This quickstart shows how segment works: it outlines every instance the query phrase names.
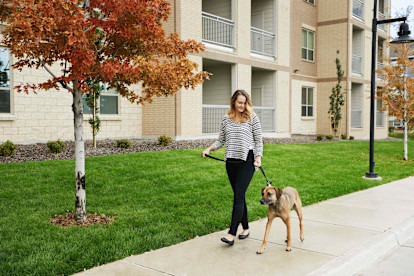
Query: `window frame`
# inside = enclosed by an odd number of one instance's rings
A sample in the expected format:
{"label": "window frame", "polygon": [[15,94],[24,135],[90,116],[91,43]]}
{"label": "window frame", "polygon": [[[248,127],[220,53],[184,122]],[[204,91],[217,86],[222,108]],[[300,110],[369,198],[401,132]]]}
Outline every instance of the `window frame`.
{"label": "window frame", "polygon": [[[115,116],[120,115],[120,111],[119,96],[115,89],[109,89],[106,87],[104,91],[101,92],[100,96],[97,101],[98,106],[99,104],[98,112],[96,113],[97,115],[106,116]],[[117,113],[101,113],[102,106],[101,105],[101,98],[104,97],[116,97],[116,101],[117,105],[116,107],[117,109]],[[83,109],[83,113],[86,115],[92,115],[92,111],[90,110],[88,110],[88,111],[84,108],[87,107],[86,101],[86,94],[83,94],[82,97],[82,103],[84,107]],[[112,90],[114,91],[110,92],[108,92]],[[88,109],[90,109],[89,106]]]}
{"label": "window frame", "polygon": [[[310,86],[302,86],[301,89],[301,117],[304,118],[313,118],[315,117],[315,113],[314,94],[315,88]],[[309,92],[311,89],[312,93],[312,104],[309,104]],[[306,91],[305,94],[305,103],[303,103],[303,89],[307,90]],[[312,114],[310,117],[309,112],[309,107],[313,108],[312,109]],[[303,107],[305,107],[305,115],[303,115]]]}
{"label": "window frame", "polygon": [[0,90],[5,90],[9,92],[9,111],[7,112],[1,112],[0,110],[0,116],[8,115],[12,115],[13,109],[13,101],[12,90],[13,92],[12,86],[13,82],[12,81],[12,71],[10,65],[12,62],[12,57],[8,48],[3,45],[0,45],[0,51],[8,50],[8,72],[9,70],[8,77],[8,86],[0,87]]}
{"label": "window frame", "polygon": [[[316,0],[303,0],[306,2],[312,5],[316,5]],[[312,2],[311,3],[311,1],[312,1]]]}
{"label": "window frame", "polygon": [[[314,62],[315,60],[315,40],[316,32],[309,29],[305,28],[302,27],[301,38],[302,38],[301,48],[301,59],[305,61]],[[309,33],[312,33],[313,35],[313,48],[309,48]],[[306,47],[303,46],[304,43],[303,38],[303,34],[304,30],[306,33]],[[309,52],[312,51],[312,59],[309,59]],[[306,56],[304,59],[303,54],[303,50],[307,51],[306,52]]]}

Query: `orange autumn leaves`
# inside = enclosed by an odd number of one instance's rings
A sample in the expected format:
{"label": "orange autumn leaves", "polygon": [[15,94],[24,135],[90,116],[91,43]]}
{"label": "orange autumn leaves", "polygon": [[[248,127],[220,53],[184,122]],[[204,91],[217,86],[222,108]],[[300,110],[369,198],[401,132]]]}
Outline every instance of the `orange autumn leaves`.
{"label": "orange autumn leaves", "polygon": [[[394,48],[396,55],[396,61],[391,63],[390,59],[386,59],[387,65],[386,65],[376,71],[378,75],[384,82],[386,84],[382,87],[377,89],[377,98],[383,101],[383,110],[387,109],[390,115],[395,116],[398,121],[403,120],[404,114],[404,106],[406,109],[407,114],[406,121],[414,120],[414,79],[412,75],[414,72],[414,49],[406,44],[397,44]],[[406,97],[404,94],[406,91]]]}
{"label": "orange autumn leaves", "polygon": [[[188,54],[197,53],[203,50],[203,45],[193,40],[182,41],[177,34],[167,35],[162,25],[167,19],[170,13],[170,6],[167,1],[159,0],[94,0],[86,1],[64,0],[6,0],[0,2],[0,10],[2,18],[8,25],[3,33],[4,37],[3,42],[16,58],[13,67],[21,71],[24,67],[48,67],[60,65],[60,74],[54,74],[47,82],[35,84],[24,83],[17,87],[18,91],[24,91],[54,88],[58,90],[61,84],[71,89],[81,89],[84,94],[91,91],[85,81],[89,79],[108,84],[129,100],[137,103],[150,102],[153,96],[172,95],[181,88],[193,88],[208,78],[208,72],[198,72],[198,64],[188,59]],[[142,93],[131,90],[131,85],[139,83],[143,86]]]}

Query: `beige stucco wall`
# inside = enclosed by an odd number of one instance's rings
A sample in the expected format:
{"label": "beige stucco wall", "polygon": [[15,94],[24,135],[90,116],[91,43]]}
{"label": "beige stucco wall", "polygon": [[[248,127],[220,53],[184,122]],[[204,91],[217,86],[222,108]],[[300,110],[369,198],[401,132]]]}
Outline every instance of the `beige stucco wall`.
{"label": "beige stucco wall", "polygon": [[277,79],[276,98],[276,126],[277,132],[285,133],[290,131],[290,76],[289,72],[278,71],[276,79]]}
{"label": "beige stucco wall", "polygon": [[[65,140],[74,140],[74,131],[72,105],[73,96],[64,89],[56,90],[52,89],[48,91],[40,90],[36,95],[31,91],[28,95],[11,90],[12,103],[11,114],[0,114],[0,142],[10,140],[15,143],[26,143],[45,142],[58,139]],[[141,136],[141,124],[139,118],[141,114],[141,108],[134,104],[132,104],[118,96],[118,115],[101,115],[101,129],[97,136],[97,139],[113,138],[131,138]],[[49,73],[43,69],[25,68],[20,72],[15,70],[11,70],[11,81],[12,85],[24,83],[39,83],[47,81],[50,77]],[[89,115],[84,115],[84,129],[85,139],[92,139],[92,132],[88,121]],[[50,69],[57,75],[60,73],[58,65]]]}

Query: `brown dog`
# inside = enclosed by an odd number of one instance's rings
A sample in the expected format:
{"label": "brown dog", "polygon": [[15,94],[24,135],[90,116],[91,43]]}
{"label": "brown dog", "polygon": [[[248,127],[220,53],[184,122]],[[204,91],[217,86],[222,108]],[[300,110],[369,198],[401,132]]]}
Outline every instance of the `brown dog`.
{"label": "brown dog", "polygon": [[292,207],[294,208],[297,213],[299,219],[300,227],[300,238],[303,242],[304,238],[302,219],[302,204],[298,194],[297,190],[291,187],[287,187],[282,190],[276,187],[268,186],[262,189],[262,198],[259,202],[264,205],[269,205],[267,214],[268,220],[265,233],[263,242],[260,248],[257,252],[257,254],[262,254],[266,246],[268,237],[273,219],[277,217],[281,218],[285,224],[287,228],[287,246],[286,251],[291,251],[290,218],[290,211]]}

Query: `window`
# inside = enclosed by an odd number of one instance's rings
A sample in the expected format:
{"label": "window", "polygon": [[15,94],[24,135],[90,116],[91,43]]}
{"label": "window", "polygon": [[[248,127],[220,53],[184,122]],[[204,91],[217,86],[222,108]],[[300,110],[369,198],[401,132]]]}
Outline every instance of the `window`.
{"label": "window", "polygon": [[309,87],[302,87],[302,93],[301,112],[301,116],[304,117],[313,117],[313,88]]}
{"label": "window", "polygon": [[10,96],[10,72],[9,68],[10,58],[10,54],[8,49],[0,47],[0,113],[10,113],[11,111]]}
{"label": "window", "polygon": [[[105,89],[102,91],[98,101],[99,105],[99,112],[97,113],[103,114],[107,114],[114,115],[118,114],[118,95],[115,89],[108,89],[108,88],[107,84]],[[86,93],[85,95],[84,93],[82,98],[84,114],[90,114],[93,112],[92,111],[89,107],[86,102]]]}
{"label": "window", "polygon": [[310,4],[315,4],[315,0],[304,0],[307,2],[312,3]]}
{"label": "window", "polygon": [[302,29],[302,59],[312,61],[314,61],[314,32],[304,29]]}

